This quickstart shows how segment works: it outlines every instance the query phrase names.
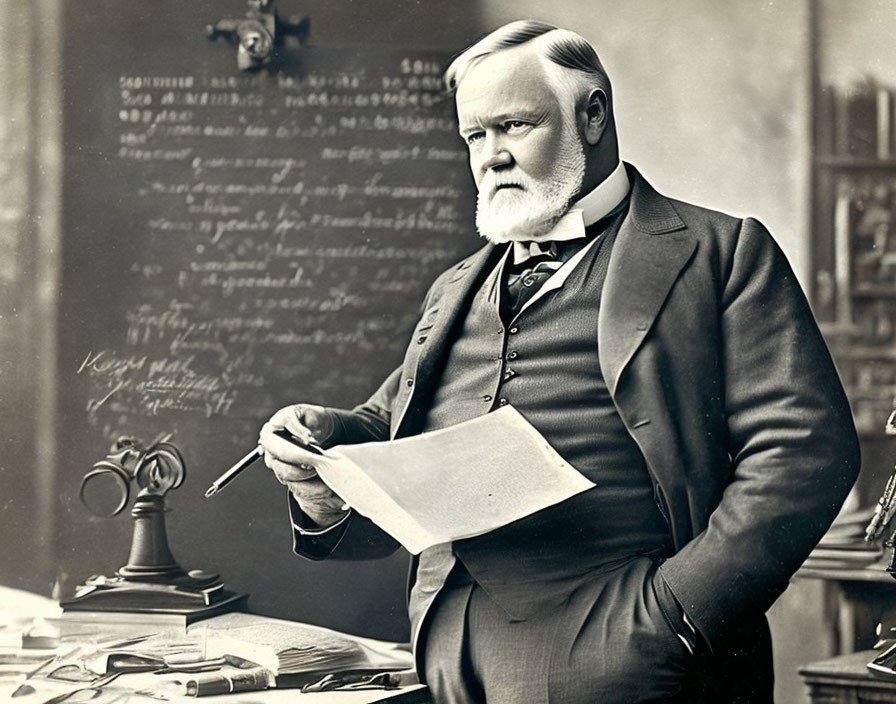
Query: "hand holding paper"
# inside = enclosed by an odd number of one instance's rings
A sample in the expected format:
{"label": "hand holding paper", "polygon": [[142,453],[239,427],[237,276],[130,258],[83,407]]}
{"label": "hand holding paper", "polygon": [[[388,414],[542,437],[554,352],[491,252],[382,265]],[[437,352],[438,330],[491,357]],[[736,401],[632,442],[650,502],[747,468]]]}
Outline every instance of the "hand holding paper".
{"label": "hand holding paper", "polygon": [[328,451],[328,456],[340,461],[319,463],[318,472],[325,483],[354,509],[366,516],[415,555],[430,546],[484,534],[565,500],[595,485],[566,462],[514,407],[507,406],[481,417],[441,430],[394,441],[339,446]]}

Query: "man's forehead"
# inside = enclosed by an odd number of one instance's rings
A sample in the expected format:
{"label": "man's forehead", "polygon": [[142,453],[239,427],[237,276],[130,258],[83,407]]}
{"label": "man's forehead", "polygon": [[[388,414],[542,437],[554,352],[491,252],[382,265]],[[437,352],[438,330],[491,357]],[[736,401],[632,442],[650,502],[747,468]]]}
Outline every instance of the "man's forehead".
{"label": "man's forehead", "polygon": [[498,51],[478,61],[468,69],[458,87],[456,98],[459,115],[476,113],[484,108],[502,104],[508,108],[518,108],[534,105],[544,106],[557,103],[558,95],[551,82],[551,78],[538,52],[528,45]]}

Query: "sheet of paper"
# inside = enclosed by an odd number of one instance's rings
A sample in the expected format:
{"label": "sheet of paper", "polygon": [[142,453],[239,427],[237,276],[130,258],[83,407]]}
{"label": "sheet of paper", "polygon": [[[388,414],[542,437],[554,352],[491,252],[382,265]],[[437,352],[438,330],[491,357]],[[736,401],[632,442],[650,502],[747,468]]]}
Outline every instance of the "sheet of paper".
{"label": "sheet of paper", "polygon": [[328,455],[350,461],[355,466],[347,469],[344,463],[325,465],[318,470],[322,479],[353,508],[370,519],[415,555],[433,545],[484,534],[565,500],[595,485],[563,459],[525,418],[510,405],[486,415],[448,428],[395,441],[340,446],[328,451]]}

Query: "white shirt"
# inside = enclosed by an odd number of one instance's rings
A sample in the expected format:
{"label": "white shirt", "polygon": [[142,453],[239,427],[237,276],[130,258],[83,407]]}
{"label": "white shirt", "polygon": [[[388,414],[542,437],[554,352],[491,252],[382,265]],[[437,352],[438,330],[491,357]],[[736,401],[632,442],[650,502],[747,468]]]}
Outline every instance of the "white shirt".
{"label": "white shirt", "polygon": [[[595,188],[571,206],[569,210],[556,224],[553,229],[533,242],[513,242],[512,253],[514,263],[520,263],[530,256],[544,253],[540,243],[571,240],[586,236],[585,228],[596,222],[616,209],[629,194],[630,184],[624,165],[620,162],[611,174]],[[549,292],[561,288],[569,276],[578,264],[602,237],[597,237],[568,260],[550,276],[535,294],[523,305],[518,314]],[[502,268],[506,265],[507,257],[502,262]]]}

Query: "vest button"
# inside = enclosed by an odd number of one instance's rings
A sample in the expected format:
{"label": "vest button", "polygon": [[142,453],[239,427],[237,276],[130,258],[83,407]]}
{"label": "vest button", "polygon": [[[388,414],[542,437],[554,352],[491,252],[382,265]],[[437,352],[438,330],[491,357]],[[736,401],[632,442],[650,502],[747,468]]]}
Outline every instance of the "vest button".
{"label": "vest button", "polygon": [[510,351],[507,355],[507,359],[512,360],[517,358],[519,354],[515,351]]}
{"label": "vest button", "polygon": [[508,404],[508,400],[505,398],[501,398],[500,400],[499,398],[498,405],[501,406],[506,406]]}
{"label": "vest button", "polygon": [[408,387],[412,387],[414,383],[414,381],[411,377],[406,380],[406,384]]}
{"label": "vest button", "polygon": [[503,377],[504,381],[508,381],[516,375],[516,373],[513,369],[509,368],[507,368],[504,373]]}
{"label": "vest button", "polygon": [[483,401],[488,402],[492,401],[493,397],[491,395],[487,394],[486,394],[482,397]]}
{"label": "vest button", "polygon": [[518,331],[518,327],[514,326],[509,329],[509,333],[512,334],[516,334]]}
{"label": "vest button", "polygon": [[426,340],[427,339],[425,336],[421,336],[417,338],[417,344],[423,344]]}

